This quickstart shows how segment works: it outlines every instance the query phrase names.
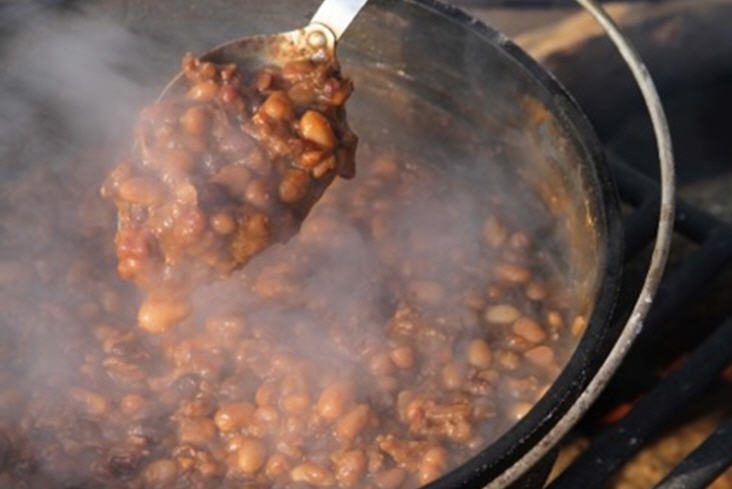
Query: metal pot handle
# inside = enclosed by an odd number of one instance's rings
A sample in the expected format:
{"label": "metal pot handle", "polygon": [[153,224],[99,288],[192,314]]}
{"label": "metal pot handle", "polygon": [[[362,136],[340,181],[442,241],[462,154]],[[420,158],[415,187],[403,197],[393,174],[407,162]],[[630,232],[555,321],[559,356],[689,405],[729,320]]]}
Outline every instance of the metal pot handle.
{"label": "metal pot handle", "polygon": [[643,95],[653,126],[659,158],[661,182],[660,212],[656,238],[648,271],[640,293],[629,317],[617,341],[596,374],[575,402],[549,432],[521,458],[498,477],[486,485],[484,489],[497,489],[505,487],[516,480],[535,464],[568,433],[597,398],[612,377],[640,332],[657,290],[667,261],[673,232],[675,188],[675,174],[671,140],[667,120],[655,85],[645,65],[634,48],[600,4],[595,0],[576,0],[578,4],[591,14],[600,25],[616,47],[631,71]]}

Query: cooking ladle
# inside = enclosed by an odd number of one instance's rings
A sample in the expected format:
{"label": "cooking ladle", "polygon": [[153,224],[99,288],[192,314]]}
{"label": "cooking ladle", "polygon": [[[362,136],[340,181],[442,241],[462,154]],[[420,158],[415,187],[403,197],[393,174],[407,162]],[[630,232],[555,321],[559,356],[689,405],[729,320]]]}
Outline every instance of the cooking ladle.
{"label": "cooking ladle", "polygon": [[[333,59],[336,54],[336,43],[368,0],[324,0],[307,26],[287,32],[265,35],[257,35],[244,37],[224,43],[204,53],[200,58],[204,60],[221,64],[230,63],[245,67],[250,71],[268,65],[283,66],[290,61],[306,59],[319,60]],[[185,83],[185,78],[181,72],[163,90],[161,98],[176,90]]]}

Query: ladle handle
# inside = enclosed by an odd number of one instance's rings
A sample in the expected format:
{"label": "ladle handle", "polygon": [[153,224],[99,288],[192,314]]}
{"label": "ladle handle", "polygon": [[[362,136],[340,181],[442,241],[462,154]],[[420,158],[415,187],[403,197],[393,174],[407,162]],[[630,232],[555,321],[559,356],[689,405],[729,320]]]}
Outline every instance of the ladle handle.
{"label": "ladle handle", "polygon": [[340,39],[343,34],[352,22],[368,0],[324,0],[311,20],[311,24],[314,23],[322,24],[331,30],[335,36],[336,40]]}

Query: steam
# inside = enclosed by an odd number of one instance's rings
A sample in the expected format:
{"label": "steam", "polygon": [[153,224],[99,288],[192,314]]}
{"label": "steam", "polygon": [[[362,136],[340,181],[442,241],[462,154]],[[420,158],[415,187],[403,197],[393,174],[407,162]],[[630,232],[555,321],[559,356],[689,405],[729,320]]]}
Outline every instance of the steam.
{"label": "steam", "polygon": [[[162,59],[163,45],[141,37],[120,26],[72,11],[45,14],[0,41],[0,151],[4,181],[0,186],[0,304],[0,410],[20,377],[30,396],[56,406],[66,420],[84,418],[83,408],[68,402],[68,390],[79,381],[79,369],[86,363],[98,366],[99,358],[86,358],[87,350],[99,350],[95,335],[104,333],[105,328],[123,331],[134,328],[136,292],[116,278],[113,247],[114,213],[96,194],[105,173],[127,152],[138,109],[155,99],[167,75],[176,71],[177,60],[168,58],[164,69],[150,61]],[[442,281],[447,305],[457,316],[463,311],[456,285],[463,274],[477,284],[485,284],[481,270],[480,227],[485,200],[467,192],[440,196],[418,186],[397,204],[388,202],[388,194],[365,202],[359,226],[343,207],[321,201],[305,223],[303,233],[284,245],[273,246],[232,277],[199,290],[194,299],[195,319],[200,326],[207,316],[228,310],[244,311],[250,325],[280,337],[284,346],[329,369],[347,368],[356,351],[379,347],[379,339],[386,341],[385,325],[398,306],[395,295],[407,296],[412,281]],[[255,295],[257,280],[269,265],[306,258],[291,275],[298,290],[284,302],[261,302]],[[340,195],[351,195],[373,182],[367,159],[361,158],[356,180],[338,183]],[[384,225],[393,254],[386,256],[370,235],[375,224]],[[54,482],[86,477],[64,467],[44,467]],[[0,425],[12,425],[24,415],[22,403],[0,412]],[[330,347],[332,330],[317,318],[324,314],[344,332],[342,343]],[[313,252],[314,226],[325,219],[339,224],[325,230]],[[477,334],[477,323],[455,323],[463,339]],[[88,342],[65,347],[69,335],[87,335]],[[95,378],[101,391],[108,387],[102,370]],[[384,223],[373,222],[382,213]]]}

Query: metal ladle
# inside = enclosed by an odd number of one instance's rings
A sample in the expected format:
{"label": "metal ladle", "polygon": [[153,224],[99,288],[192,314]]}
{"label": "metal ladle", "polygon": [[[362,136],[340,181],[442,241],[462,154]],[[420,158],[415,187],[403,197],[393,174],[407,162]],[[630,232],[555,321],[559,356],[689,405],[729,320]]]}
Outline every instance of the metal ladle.
{"label": "metal ladle", "polygon": [[[302,28],[277,34],[248,36],[224,43],[204,53],[200,59],[221,64],[231,63],[253,69],[266,65],[284,66],[289,61],[306,59],[321,60],[335,58],[337,42],[368,0],[324,0],[308,25]],[[181,72],[165,87],[160,97],[163,98],[185,82],[185,78]]]}

